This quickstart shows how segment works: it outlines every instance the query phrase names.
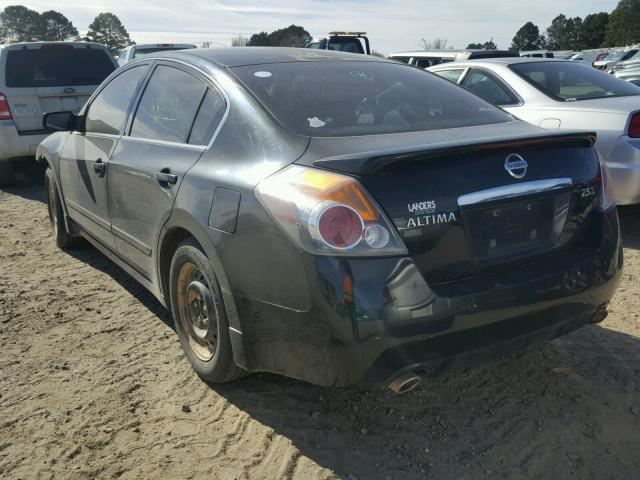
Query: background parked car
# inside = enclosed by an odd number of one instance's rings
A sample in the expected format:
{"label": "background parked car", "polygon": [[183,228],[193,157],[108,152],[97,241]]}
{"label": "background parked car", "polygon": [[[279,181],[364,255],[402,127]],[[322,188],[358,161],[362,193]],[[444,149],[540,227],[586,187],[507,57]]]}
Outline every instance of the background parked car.
{"label": "background parked car", "polygon": [[42,128],[42,115],[47,112],[62,110],[79,111],[98,85],[117,67],[117,63],[107,48],[101,44],[82,42],[36,42],[7,45],[0,48],[0,184],[9,184],[13,182],[13,168],[10,160],[26,157],[33,159],[37,146],[49,133]]}
{"label": "background parked car", "polygon": [[401,61],[420,68],[427,68],[434,65],[445,63],[475,59],[503,57],[519,57],[518,53],[514,51],[494,50],[475,50],[470,49],[466,50],[452,50],[430,51],[420,51],[400,52],[394,53],[388,56],[389,59]]}
{"label": "background parked car", "polygon": [[536,51],[521,51],[520,54],[521,57],[540,58],[554,58],[554,53],[550,51],[544,50],[538,50]]}
{"label": "background parked car", "polygon": [[631,49],[617,50],[612,52],[601,60],[596,61],[593,66],[598,69],[607,72],[611,72],[617,63],[627,60],[635,55],[640,50],[636,48]]}
{"label": "background parked car", "polygon": [[574,54],[568,59],[571,61],[584,64],[593,67],[594,63],[599,60],[605,57],[608,53],[600,52],[579,52]]}
{"label": "background parked car", "polygon": [[123,65],[133,60],[149,54],[164,51],[191,49],[197,48],[197,46],[193,44],[141,44],[137,45],[133,45],[126,48],[120,53],[117,60],[119,65]]}
{"label": "background parked car", "polygon": [[626,60],[617,63],[613,68],[614,73],[628,68],[633,68],[640,65],[640,49],[636,54]]}
{"label": "background parked car", "polygon": [[616,198],[619,205],[640,203],[640,89],[613,76],[574,62],[558,60],[515,58],[464,62],[433,67],[428,70],[459,84],[522,119],[540,127],[555,130],[591,129],[597,132],[597,148],[606,161],[616,186]]}
{"label": "background parked car", "polygon": [[368,38],[366,32],[347,32],[331,31],[328,37],[316,38],[306,45],[306,48],[327,50],[340,51],[351,53],[365,54],[370,55],[371,53],[370,43]]}
{"label": "background parked car", "polygon": [[631,83],[640,87],[640,64],[636,67],[632,68],[628,68],[619,71],[615,73],[615,76],[620,79]]}

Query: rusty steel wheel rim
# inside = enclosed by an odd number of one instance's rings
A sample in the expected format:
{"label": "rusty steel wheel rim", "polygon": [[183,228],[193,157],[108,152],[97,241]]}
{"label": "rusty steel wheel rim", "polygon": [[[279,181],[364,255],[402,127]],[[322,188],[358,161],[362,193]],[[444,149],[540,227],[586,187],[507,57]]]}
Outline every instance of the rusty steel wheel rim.
{"label": "rusty steel wheel rim", "polygon": [[217,313],[208,283],[201,271],[193,262],[187,261],[180,268],[177,281],[176,289],[178,308],[178,321],[190,348],[197,358],[205,362],[211,360],[216,352],[218,336],[218,326]]}

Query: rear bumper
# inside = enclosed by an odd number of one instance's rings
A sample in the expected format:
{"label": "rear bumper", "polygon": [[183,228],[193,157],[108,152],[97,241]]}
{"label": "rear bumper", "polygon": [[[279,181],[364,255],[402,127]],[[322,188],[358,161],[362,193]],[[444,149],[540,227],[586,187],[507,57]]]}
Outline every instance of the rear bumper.
{"label": "rear bumper", "polygon": [[35,156],[37,145],[49,135],[40,133],[29,135],[20,135],[16,129],[14,122],[11,120],[2,120],[0,123],[0,161],[6,161],[21,158],[31,157],[31,159]]}
{"label": "rear bumper", "polygon": [[616,142],[613,148],[607,156],[605,160],[611,174],[614,184],[617,205],[627,205],[640,203],[640,139],[632,139],[626,136],[621,136]]}
{"label": "rear bumper", "polygon": [[[529,269],[477,282],[475,287],[445,285],[429,287],[410,258],[348,259],[307,256],[307,276],[298,282],[300,288],[308,288],[310,295],[309,309],[304,311],[289,309],[259,300],[236,296],[235,301],[243,333],[231,331],[234,343],[242,342],[243,366],[251,371],[271,371],[325,386],[344,385],[361,382],[384,384],[403,370],[421,370],[424,375],[434,375],[449,369],[466,368],[569,332],[589,322],[610,300],[618,283],[622,265],[622,254],[616,210],[603,214],[596,248],[576,261],[562,265],[547,265],[545,273],[534,272]],[[353,285],[352,292],[345,292],[345,285]]]}

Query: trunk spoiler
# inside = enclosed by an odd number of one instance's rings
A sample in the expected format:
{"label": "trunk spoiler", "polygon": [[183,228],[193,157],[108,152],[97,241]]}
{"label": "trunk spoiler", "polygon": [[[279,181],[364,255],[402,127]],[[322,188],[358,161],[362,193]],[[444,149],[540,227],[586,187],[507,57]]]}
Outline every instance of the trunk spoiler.
{"label": "trunk spoiler", "polygon": [[595,145],[597,134],[593,132],[581,132],[551,133],[545,132],[537,135],[509,136],[494,138],[486,142],[476,142],[465,144],[459,141],[443,142],[427,145],[413,145],[409,147],[398,148],[327,157],[314,160],[313,164],[317,167],[355,175],[370,175],[397,163],[437,158],[447,156],[486,151],[545,147],[551,145],[562,148],[589,148]]}

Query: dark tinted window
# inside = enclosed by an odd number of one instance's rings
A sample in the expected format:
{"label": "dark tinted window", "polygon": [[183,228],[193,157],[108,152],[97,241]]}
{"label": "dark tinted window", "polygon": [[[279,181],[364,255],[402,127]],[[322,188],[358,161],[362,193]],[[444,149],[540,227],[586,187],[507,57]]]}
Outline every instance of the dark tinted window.
{"label": "dark tinted window", "polygon": [[232,70],[263,103],[280,122],[291,130],[310,136],[340,136],[429,130],[509,122],[512,117],[472,94],[436,76],[418,69],[397,63],[369,62],[299,62],[237,67]]}
{"label": "dark tinted window", "polygon": [[88,110],[86,117],[85,130],[89,132],[111,134],[117,135],[121,132],[125,125],[128,109],[134,94],[148,67],[143,65],[127,70],[110,81],[96,97],[93,101]]}
{"label": "dark tinted window", "polygon": [[99,85],[116,68],[105,50],[85,47],[77,48],[71,45],[44,45],[39,48],[31,49],[13,50],[7,51],[6,70],[6,83],[8,87],[43,87],[62,86]]}
{"label": "dark tinted window", "polygon": [[207,92],[196,117],[188,142],[189,144],[202,145],[208,145],[214,133],[223,117],[226,110],[226,103],[223,96],[216,90],[210,88]]}
{"label": "dark tinted window", "polygon": [[472,69],[465,78],[462,85],[469,90],[488,101],[498,106],[513,105],[519,103],[516,97],[496,78],[487,72],[476,69]]}
{"label": "dark tinted window", "polygon": [[352,53],[358,53],[363,54],[364,50],[359,40],[355,38],[337,38],[333,37],[329,39],[328,46],[328,50],[332,50],[345,52]]}
{"label": "dark tinted window", "polygon": [[197,111],[205,93],[206,87],[203,82],[190,74],[176,68],[165,66],[159,66],[154,72],[146,88],[139,105],[135,116],[131,132],[131,136],[150,139],[184,143],[186,141]]}
{"label": "dark tinted window", "polygon": [[510,66],[511,69],[538,89],[555,100],[568,102],[588,99],[634,95],[638,95],[637,88],[611,75],[589,67],[571,62],[535,62],[514,64]]}

